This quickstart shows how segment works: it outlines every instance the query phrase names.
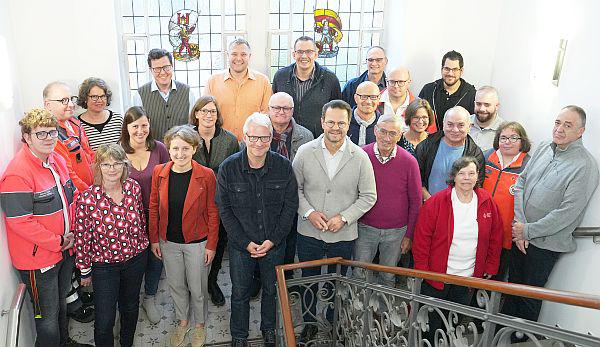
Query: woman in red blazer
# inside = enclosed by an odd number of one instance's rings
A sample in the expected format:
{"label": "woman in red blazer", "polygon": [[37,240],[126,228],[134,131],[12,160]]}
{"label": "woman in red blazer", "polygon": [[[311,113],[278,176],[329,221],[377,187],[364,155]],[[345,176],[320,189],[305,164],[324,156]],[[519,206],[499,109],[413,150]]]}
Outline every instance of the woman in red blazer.
{"label": "woman in red blazer", "polygon": [[193,161],[192,157],[198,147],[200,138],[197,132],[188,125],[172,127],[165,135],[165,143],[169,151],[171,161],[155,167],[153,173],[150,206],[149,236],[153,253],[163,261],[179,324],[172,333],[170,339],[170,346],[180,346],[190,330],[188,323],[193,313],[195,324],[192,334],[192,346],[203,346],[205,339],[204,323],[208,312],[208,296],[207,281],[211,263],[214,257],[218,239],[218,229],[219,225],[218,212],[214,199],[216,190],[216,180],[213,171]]}
{"label": "woman in red blazer", "polygon": [[[421,208],[414,235],[413,250],[415,269],[469,277],[489,278],[497,273],[502,245],[503,232],[502,220],[497,206],[488,192],[481,188],[476,187],[479,169],[476,159],[472,157],[462,157],[454,162],[448,181],[448,188],[433,195]],[[467,305],[470,299],[469,288],[432,281],[424,281],[421,290],[422,294]],[[430,318],[428,338],[431,342],[434,333],[441,325],[440,317],[434,312]]]}

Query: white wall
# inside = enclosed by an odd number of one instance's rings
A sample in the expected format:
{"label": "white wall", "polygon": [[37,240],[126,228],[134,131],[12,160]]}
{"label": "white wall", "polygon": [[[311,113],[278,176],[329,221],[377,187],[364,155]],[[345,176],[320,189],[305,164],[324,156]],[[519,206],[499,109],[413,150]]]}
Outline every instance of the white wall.
{"label": "white wall", "polygon": [[[600,71],[597,67],[600,61],[600,24],[595,17],[600,11],[600,3],[592,0],[580,0],[567,3],[556,1],[472,1],[468,0],[450,1],[437,0],[413,1],[389,1],[385,44],[387,48],[391,67],[401,64],[410,67],[413,80],[412,92],[418,93],[423,84],[439,78],[441,57],[446,51],[454,49],[462,53],[465,60],[464,79],[477,86],[489,84],[497,87],[500,93],[501,113],[504,118],[521,122],[534,142],[550,139],[554,119],[561,107],[570,104],[581,105],[587,112],[589,120],[583,142],[600,163],[600,126],[597,116],[600,112],[598,98]],[[600,279],[597,275],[597,268],[600,263],[600,247],[588,239],[577,239],[578,251],[565,255],[559,260],[547,286],[552,288],[600,295]],[[550,303],[544,305],[540,319],[546,323],[600,336],[600,312],[586,309],[576,309]],[[569,39],[559,87],[552,85],[551,80],[560,38]],[[586,226],[600,226],[600,192],[595,193],[582,224]]]}

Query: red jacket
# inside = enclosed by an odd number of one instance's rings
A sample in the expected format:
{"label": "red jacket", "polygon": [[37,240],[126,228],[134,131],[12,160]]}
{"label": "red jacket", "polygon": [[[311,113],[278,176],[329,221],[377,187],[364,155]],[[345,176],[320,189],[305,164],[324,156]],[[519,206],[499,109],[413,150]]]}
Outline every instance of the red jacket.
{"label": "red jacket", "polygon": [[512,243],[512,221],[514,218],[514,187],[519,176],[523,171],[530,157],[527,153],[521,152],[516,160],[508,167],[502,169],[496,151],[492,151],[486,159],[485,176],[486,176],[482,187],[489,192],[498,206],[503,223],[504,236],[503,239],[503,248],[507,249],[511,249]]}
{"label": "red jacket", "polygon": [[[182,223],[183,235],[186,243],[207,237],[206,249],[215,250],[217,245],[219,224],[218,211],[215,201],[216,179],[212,170],[192,161],[192,175],[184,204]],[[152,185],[149,208],[150,212],[149,223],[149,235],[151,243],[157,243],[161,240],[166,240],[166,234],[168,223],[168,205],[169,174],[174,162],[170,161],[165,164],[155,166],[152,179]]]}
{"label": "red jacket", "polygon": [[[89,146],[89,142],[87,136],[78,119],[71,117],[69,120],[59,122],[59,140],[55,148],[55,152],[59,154],[65,159],[69,174],[77,189],[81,192],[87,189],[93,182],[93,175],[91,167],[94,157],[94,153]],[[68,122],[69,128],[64,124]]]}
{"label": "red jacket", "polygon": [[[54,152],[50,154],[47,166],[31,152],[28,145],[24,145],[9,164],[0,182],[0,199],[5,218],[8,246],[13,266],[20,270],[34,270],[44,268],[55,264],[62,259],[61,245],[62,237],[65,231],[65,208],[68,226],[67,230],[71,230],[72,224],[73,201],[76,190],[69,176],[66,164],[63,158]],[[60,186],[55,180],[52,170],[57,174],[60,180]],[[67,203],[63,204],[63,196]]]}
{"label": "red jacket", "polygon": [[[421,209],[415,230],[412,250],[416,269],[446,274],[448,257],[454,231],[453,227],[454,223],[451,197],[452,187],[449,187],[437,193],[427,200]],[[474,272],[473,277],[483,277],[484,273],[492,275],[496,274],[498,270],[502,243],[502,221],[497,206],[488,192],[480,188],[474,188],[478,199],[477,217],[478,225],[478,240]],[[441,290],[444,286],[442,282],[428,281],[433,287]]]}

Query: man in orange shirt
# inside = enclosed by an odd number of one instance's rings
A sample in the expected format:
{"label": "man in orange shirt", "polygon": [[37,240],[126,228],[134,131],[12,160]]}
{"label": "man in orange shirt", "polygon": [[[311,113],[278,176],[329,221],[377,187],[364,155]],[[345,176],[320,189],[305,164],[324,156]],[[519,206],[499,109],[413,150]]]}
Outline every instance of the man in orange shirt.
{"label": "man in orange shirt", "polygon": [[268,100],[272,93],[271,86],[266,75],[248,68],[248,64],[251,57],[251,49],[249,43],[244,39],[236,39],[228,46],[228,56],[229,68],[210,77],[204,91],[203,95],[211,95],[216,98],[223,115],[223,123],[222,127],[234,133],[240,141],[243,137],[242,127],[245,121],[253,112],[268,113]]}

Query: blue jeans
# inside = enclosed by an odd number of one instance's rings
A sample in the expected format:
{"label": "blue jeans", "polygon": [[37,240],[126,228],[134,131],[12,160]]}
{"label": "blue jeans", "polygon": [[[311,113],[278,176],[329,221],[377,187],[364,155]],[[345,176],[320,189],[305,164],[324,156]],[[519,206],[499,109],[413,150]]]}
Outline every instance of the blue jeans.
{"label": "blue jeans", "polygon": [[[348,260],[352,259],[352,253],[354,245],[354,241],[341,241],[333,243],[329,243],[299,234],[297,236],[297,254],[300,262],[315,260],[319,260],[325,258],[341,257]],[[316,322],[316,300],[312,300],[304,315],[304,322]],[[302,268],[302,277],[316,276],[321,274],[321,267]],[[315,296],[318,289],[318,283],[310,285],[310,290]],[[331,322],[333,319],[333,311],[328,309],[326,313],[326,318]],[[327,272],[332,273],[336,272],[336,265],[329,265]],[[330,293],[334,289],[329,286],[325,286],[326,293]],[[346,274],[347,270],[347,266],[341,266],[341,273]]]}
{"label": "blue jeans", "polygon": [[258,263],[260,270],[260,276],[262,288],[261,307],[261,331],[275,330],[276,326],[276,279],[275,266],[282,264],[285,250],[285,243],[277,245],[273,248],[262,258],[251,258],[250,253],[245,250],[241,251],[233,246],[229,242],[229,252],[230,274],[232,285],[230,330],[232,338],[240,340],[248,338],[249,321],[249,306],[251,286],[254,269]]}
{"label": "blue jeans", "polygon": [[[378,249],[380,253],[379,258],[379,264],[387,266],[396,266],[401,255],[401,244],[407,229],[406,226],[398,229],[380,229],[359,223],[358,226],[358,238],[355,242],[354,249],[354,260],[372,263]],[[383,284],[389,287],[395,287],[395,278],[394,274],[380,272],[379,274],[383,280]],[[356,268],[355,275],[359,278],[365,279],[365,273],[362,269]]]}
{"label": "blue jeans", "polygon": [[121,323],[120,342],[123,347],[133,345],[139,310],[139,294],[147,262],[148,251],[144,250],[143,252],[125,262],[113,263],[92,263],[92,281],[94,288],[94,299],[95,311],[94,336],[96,347],[114,346],[113,328],[115,323],[115,317],[118,302]]}
{"label": "blue jeans", "polygon": [[145,272],[144,279],[145,294],[152,296],[156,295],[163,267],[163,262],[158,258],[151,251],[149,245],[148,250],[147,263]]}
{"label": "blue jeans", "polygon": [[[74,264],[74,257],[69,255],[68,252],[63,252],[63,259],[52,268],[42,273],[40,270],[18,270],[22,281],[26,286],[33,303],[37,336],[36,341],[36,347],[65,346],[68,339],[68,323],[66,298],[71,286],[71,280]],[[37,300],[34,294],[37,293]],[[35,287],[35,291],[31,290]]]}

